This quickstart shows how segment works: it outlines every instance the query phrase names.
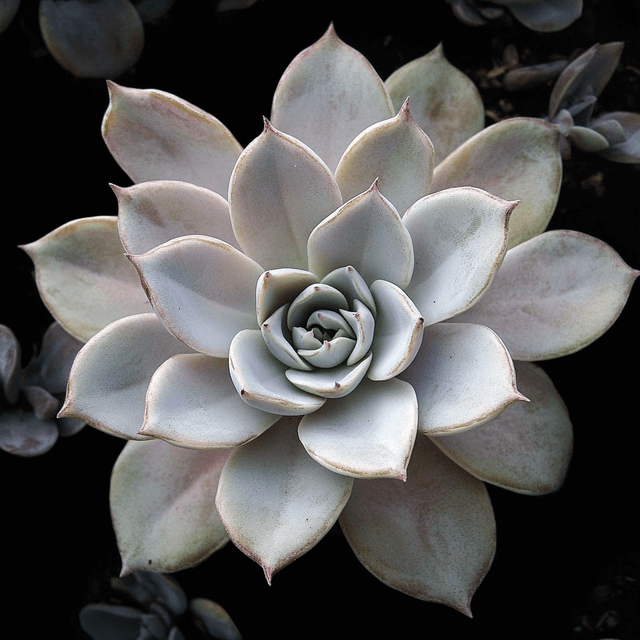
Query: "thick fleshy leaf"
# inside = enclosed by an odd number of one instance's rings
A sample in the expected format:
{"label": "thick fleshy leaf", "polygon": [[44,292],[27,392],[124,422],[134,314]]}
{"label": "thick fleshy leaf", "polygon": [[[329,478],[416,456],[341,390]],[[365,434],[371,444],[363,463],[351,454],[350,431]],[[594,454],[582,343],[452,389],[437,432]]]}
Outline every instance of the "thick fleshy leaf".
{"label": "thick fleshy leaf", "polygon": [[159,440],[144,442],[128,442],[117,459],[111,478],[110,498],[111,510],[118,546],[123,562],[122,576],[137,571],[154,571],[168,573],[195,566],[226,544],[228,538],[214,504],[220,472],[231,451],[227,449],[199,451],[173,446]]}
{"label": "thick fleshy leaf", "polygon": [[[290,305],[286,304],[281,307],[269,317],[266,321],[261,324],[260,328],[265,344],[273,356],[287,366],[303,371],[309,371],[313,368],[301,358],[289,337],[286,325],[286,315]],[[301,327],[295,327],[294,330],[300,331]]]}
{"label": "thick fleshy leaf", "polygon": [[291,330],[295,327],[302,327],[307,328],[307,321],[309,317],[314,311],[318,309],[338,311],[348,307],[348,302],[344,295],[338,290],[324,283],[318,283],[307,287],[292,301],[287,313],[287,326]]}
{"label": "thick fleshy leaf", "polygon": [[188,182],[210,189],[226,198],[232,170],[241,152],[242,148],[229,131],[220,121],[202,110],[171,94],[162,91],[127,88],[109,81],[110,105],[103,120],[102,129],[103,137],[113,157],[134,182],[157,180],[175,180]]}
{"label": "thick fleshy leaf", "polygon": [[329,471],[314,461],[301,445],[297,435],[298,418],[284,418],[261,436],[244,446],[233,451],[221,474],[216,502],[217,509],[231,539],[238,548],[261,565],[269,583],[276,572],[315,546],[334,524],[350,495],[353,479]]}
{"label": "thick fleshy leaf", "polygon": [[[351,266],[337,268],[322,279],[322,284],[327,284],[341,291],[350,303],[357,299],[364,303],[375,318],[376,314],[376,309],[375,302],[367,284],[359,273]],[[352,304],[351,309],[355,310],[356,306]]]}
{"label": "thick fleshy leaf", "polygon": [[2,33],[12,22],[20,6],[20,0],[3,0],[0,6],[0,33]]}
{"label": "thick fleshy leaf", "polygon": [[237,334],[231,344],[229,356],[229,368],[232,381],[241,398],[252,407],[271,413],[281,415],[303,415],[317,410],[325,403],[325,399],[302,391],[289,382],[285,375],[288,367],[275,358],[268,350],[260,331],[244,330]]}
{"label": "thick fleshy leaf", "polygon": [[557,126],[536,118],[511,118],[490,126],[473,137],[452,153],[436,167],[431,188],[432,192],[455,186],[474,186],[509,201],[521,201],[511,217],[509,225],[509,248],[543,232],[553,214],[558,199],[562,175],[562,161],[559,149],[559,132]]}
{"label": "thick fleshy leaf", "polygon": [[366,58],[340,40],[331,25],[322,38],[299,54],[286,69],[276,89],[272,110],[272,122],[277,128],[298,138],[319,154],[333,172],[340,159],[350,142],[365,129],[375,123],[393,116],[394,109],[383,83]]}
{"label": "thick fleshy leaf", "polygon": [[277,421],[279,417],[253,408],[241,400],[230,378],[228,360],[198,354],[180,354],[169,359],[158,368],[151,379],[147,392],[144,424],[140,433],[158,438],[180,446],[204,449],[238,446],[258,436]]}
{"label": "thick fleshy leaf", "polygon": [[540,367],[528,362],[515,362],[519,389],[530,399],[530,403],[517,403],[510,406],[500,415],[479,427],[459,434],[449,434],[433,438],[433,442],[455,462],[479,479],[519,493],[537,495],[553,492],[561,486],[567,471],[572,451],[573,438],[571,424],[566,407],[550,379]]}
{"label": "thick fleshy leaf", "polygon": [[243,250],[267,269],[284,268],[307,269],[307,240],[314,227],[342,204],[341,194],[330,170],[312,150],[295,138],[276,130],[266,119],[263,133],[248,146],[234,169],[229,190],[229,201],[234,232]]}
{"label": "thick fleshy leaf", "polygon": [[80,219],[67,223],[36,241],[22,247],[34,262],[39,293],[48,309],[65,330],[84,343],[103,328],[117,319],[130,315],[150,312],[151,308],[142,288],[136,271],[125,257],[117,232],[117,219],[109,215]]}
{"label": "thick fleshy leaf", "polygon": [[311,233],[308,243],[309,269],[322,278],[334,270],[351,264],[368,284],[378,279],[387,280],[402,288],[407,286],[413,273],[414,257],[412,241],[395,208],[380,192],[376,181],[367,191],[352,199],[318,225]]}
{"label": "thick fleshy leaf", "polygon": [[27,401],[31,407],[37,419],[44,420],[54,418],[60,406],[60,401],[46,390],[38,386],[28,386],[22,385],[22,391]]}
{"label": "thick fleshy leaf", "polygon": [[403,222],[411,235],[416,257],[414,273],[411,282],[405,291],[420,311],[427,326],[452,317],[471,307],[489,285],[500,265],[506,251],[509,218],[517,203],[507,201],[472,187],[459,187],[438,192],[422,199],[413,205],[404,216]]}
{"label": "thick fleshy leaf", "polygon": [[492,506],[484,484],[463,470],[445,456],[427,438],[417,437],[405,484],[391,479],[356,480],[349,501],[340,518],[340,524],[347,540],[363,565],[384,583],[412,597],[448,605],[470,616],[470,600],[491,565],[495,550],[496,534]]}
{"label": "thick fleshy leaf", "polygon": [[534,0],[527,3],[510,5],[509,9],[517,19],[521,23],[530,29],[540,32],[556,32],[566,28],[582,15],[583,0]]}
{"label": "thick fleshy leaf", "polygon": [[33,457],[41,455],[49,451],[54,445],[58,438],[58,431],[55,420],[51,419],[40,420],[33,411],[9,410],[0,411],[0,449],[14,455],[25,457]]}
{"label": "thick fleshy leaf", "polygon": [[340,312],[349,323],[356,338],[356,344],[352,352],[347,361],[347,365],[352,365],[359,361],[369,350],[375,336],[375,321],[373,315],[367,306],[358,299],[355,299],[353,305],[354,311],[341,310]]}
{"label": "thick fleshy leaf", "polygon": [[71,336],[58,324],[54,322],[47,329],[43,337],[41,349],[37,357],[28,364],[24,371],[23,384],[40,386],[52,394],[57,394],[65,392],[72,363],[83,344]]}
{"label": "thick fleshy leaf", "polygon": [[283,268],[264,272],[260,277],[256,287],[256,306],[257,320],[260,325],[279,308],[297,297],[307,287],[317,282],[317,276],[311,272],[295,269]]}
{"label": "thick fleshy leaf", "polygon": [[411,116],[408,99],[402,106],[395,117],[373,125],[360,134],[349,146],[342,157],[335,172],[336,181],[340,187],[344,201],[349,200],[368,189],[377,178],[381,190],[399,212],[405,212],[409,206],[429,192],[434,166],[434,150],[431,141]]}
{"label": "thick fleshy leaf", "polygon": [[442,45],[438,45],[433,51],[404,65],[395,72],[384,82],[397,110],[409,96],[411,103],[412,114],[420,128],[428,135],[435,149],[435,160],[437,164],[465,141],[484,128],[484,109],[481,97],[474,83],[465,75],[448,62],[443,53]]}
{"label": "thick fleshy leaf", "polygon": [[219,239],[239,249],[231,224],[228,203],[223,197],[210,190],[185,182],[164,180],[146,182],[126,188],[111,185],[118,200],[118,229],[121,241],[127,253],[135,255],[143,253],[169,240],[186,235],[204,235]]}
{"label": "thick fleshy leaf", "polygon": [[104,431],[128,439],[147,439],[148,436],[141,436],[137,434],[143,423],[147,388],[154,372],[165,360],[179,353],[190,353],[190,349],[171,335],[154,314],[142,314],[121,319],[111,324],[88,342],[79,353],[72,366],[65,403],[60,413],[64,417],[76,418]]}
{"label": "thick fleshy leaf", "polygon": [[601,132],[612,121],[620,125],[626,139],[622,142],[612,143],[610,147],[600,152],[600,155],[608,160],[623,163],[640,163],[640,113],[624,112],[615,112],[606,114],[595,120],[590,124],[594,129]]}
{"label": "thick fleshy leaf", "polygon": [[20,386],[21,364],[21,347],[15,335],[11,329],[5,325],[0,325],[0,382],[2,386],[4,398],[9,404],[15,404],[18,399]]}
{"label": "thick fleshy leaf", "polygon": [[412,361],[420,348],[423,337],[424,321],[418,309],[403,291],[396,286],[383,280],[377,280],[370,286],[378,309],[374,339],[372,345],[373,360],[367,374],[368,379],[380,381],[387,380],[401,373]]}
{"label": "thick fleshy leaf", "polygon": [[406,472],[416,436],[418,409],[416,395],[410,384],[397,379],[380,382],[364,380],[348,397],[326,403],[320,410],[302,418],[298,431],[300,439],[310,456],[322,465],[335,472],[356,478],[392,478],[406,480]]}
{"label": "thick fleshy leaf", "polygon": [[505,343],[514,360],[542,360],[568,355],[588,345],[609,329],[624,307],[634,281],[640,273],[627,266],[613,249],[601,241],[582,233],[564,230],[555,230],[543,234],[507,252],[503,264],[488,291],[474,307],[457,317],[456,321],[477,323],[492,327]]}
{"label": "thick fleshy leaf", "polygon": [[297,387],[312,394],[327,398],[340,398],[349,394],[359,385],[370,366],[372,354],[353,365],[341,364],[329,369],[318,369],[310,371],[303,371],[292,369],[287,370],[285,374],[288,380]]}
{"label": "thick fleshy leaf", "polygon": [[571,62],[563,72],[554,86],[550,96],[549,107],[549,116],[552,120],[560,109],[571,107],[586,97],[598,97],[611,78],[619,62],[624,45],[622,42],[611,42],[603,45],[599,44],[594,45]]}
{"label": "thick fleshy leaf", "polygon": [[93,0],[89,3],[82,0],[67,0],[61,3],[54,0],[41,0],[39,4],[39,23],[42,36],[49,51],[57,62],[67,71],[80,78],[115,78],[131,68],[138,60],[142,52],[144,43],[144,28],[140,16],[133,5],[129,0]]}
{"label": "thick fleshy leaf", "polygon": [[[242,640],[242,637],[231,617],[223,607],[217,603],[205,598],[195,598],[190,601],[189,606],[190,611],[207,631],[212,638],[219,638],[222,640]],[[217,10],[220,11],[220,6],[221,3],[217,5]]]}
{"label": "thick fleshy leaf", "polygon": [[605,137],[592,129],[588,127],[577,126],[573,126],[570,130],[567,136],[573,147],[583,152],[599,152],[609,148],[609,143]]}
{"label": "thick fleshy leaf", "polygon": [[255,294],[257,281],[263,271],[258,264],[233,247],[222,241],[204,236],[184,236],[170,241],[142,255],[129,257],[139,272],[141,280],[154,308],[170,331],[182,341],[201,353],[217,357],[228,357],[230,341],[240,330],[257,327],[255,308]]}
{"label": "thick fleshy leaf", "polygon": [[463,430],[479,425],[495,416],[516,401],[527,399],[517,390],[513,363],[503,343],[493,331],[481,325],[450,323],[441,323],[425,329],[422,347],[410,366],[399,376],[415,388],[419,405],[419,417],[418,428],[421,433],[432,435]]}

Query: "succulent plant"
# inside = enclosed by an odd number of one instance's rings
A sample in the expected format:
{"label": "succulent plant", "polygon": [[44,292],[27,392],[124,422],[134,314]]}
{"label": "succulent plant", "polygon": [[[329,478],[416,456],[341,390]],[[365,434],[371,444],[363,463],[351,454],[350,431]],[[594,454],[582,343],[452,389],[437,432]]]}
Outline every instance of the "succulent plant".
{"label": "succulent plant", "polygon": [[71,418],[56,418],[66,386],[72,362],[83,343],[66,333],[58,323],[52,323],[45,333],[39,354],[31,360],[25,369],[21,368],[22,351],[17,339],[9,327],[0,324],[0,378],[4,392],[0,399],[0,448],[10,453],[24,457],[32,457],[44,454],[53,447],[59,436],[73,436],[84,426],[84,422]]}
{"label": "succulent plant", "polygon": [[480,26],[503,15],[506,7],[518,21],[530,29],[541,32],[555,32],[566,28],[581,16],[583,7],[583,0],[446,0],[452,7],[454,14],[462,22],[471,26]]}
{"label": "succulent plant", "polygon": [[205,598],[195,598],[189,601],[180,584],[171,576],[150,572],[139,572],[122,578],[114,578],[111,582],[112,588],[134,605],[101,603],[87,605],[81,610],[79,618],[83,630],[95,640],[184,640],[191,637],[182,632],[192,620],[201,632],[198,637],[222,640],[241,640],[241,635],[228,613],[217,603]]}
{"label": "succulent plant", "polygon": [[[76,77],[87,78],[116,78],[128,70],[138,61],[144,46],[144,24],[163,16],[171,7],[176,0],[39,0],[38,9],[39,28],[46,47],[58,64]],[[3,0],[0,4],[0,34],[10,25],[20,8],[20,0]]]}
{"label": "succulent plant", "polygon": [[572,148],[585,152],[594,152],[609,160],[624,163],[640,163],[640,114],[622,111],[603,113],[594,118],[593,114],[598,98],[610,80],[619,62],[624,46],[622,42],[613,42],[602,45],[595,44],[571,62],[560,61],[516,69],[507,72],[504,79],[507,90],[515,91],[530,88],[557,76],[550,96],[548,120],[558,125],[562,136],[562,154],[565,159],[570,158]]}
{"label": "succulent plant", "polygon": [[471,597],[490,567],[495,549],[495,521],[485,482],[527,495],[554,492],[563,482],[572,449],[571,424],[565,407],[547,374],[532,362],[565,355],[589,345],[615,321],[639,272],[629,268],[609,246],[591,236],[567,230],[545,231],[558,199],[562,169],[558,126],[535,118],[513,118],[484,129],[483,105],[472,82],[447,62],[440,48],[398,69],[384,83],[363,56],[341,41],[332,26],[320,40],[297,56],[281,77],[263,132],[244,149],[215,117],[169,93],[110,85],[111,102],[102,125],[109,151],[136,184],[115,188],[120,214],[74,220],[24,248],[35,263],[39,291],[49,310],[68,331],[86,343],[74,362],[62,413],[129,441],[114,466],[111,485],[112,516],[125,574],[143,570],[174,572],[197,564],[230,541],[262,566],[267,579],[317,544],[337,520],[360,561],[383,582],[413,597],[443,603],[469,615]]}

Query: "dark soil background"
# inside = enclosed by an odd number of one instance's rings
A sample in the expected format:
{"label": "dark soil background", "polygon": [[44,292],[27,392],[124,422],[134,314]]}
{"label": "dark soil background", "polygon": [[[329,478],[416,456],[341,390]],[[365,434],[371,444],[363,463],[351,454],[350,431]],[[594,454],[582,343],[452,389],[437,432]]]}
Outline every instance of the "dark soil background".
{"label": "dark soil background", "polygon": [[[208,597],[224,605],[247,640],[263,638],[397,638],[640,639],[640,561],[638,511],[640,292],[636,288],[622,316],[605,336],[579,353],[543,364],[567,403],[575,431],[575,453],[565,486],[554,495],[532,498],[490,487],[498,526],[498,550],[492,569],[472,600],[473,620],[441,605],[416,601],[381,584],[360,565],[337,529],[314,549],[278,574],[269,588],[259,566],[229,545],[197,568],[175,574],[190,597]],[[640,111],[640,3],[611,0],[585,0],[584,16],[563,32],[548,35],[529,31],[508,16],[480,29],[459,24],[444,0],[425,0],[374,6],[372,2],[302,2],[290,0],[260,0],[250,9],[217,15],[214,2],[177,0],[170,13],[156,24],[147,25],[145,50],[138,64],[117,81],[128,86],[163,89],[183,97],[223,120],[244,146],[260,133],[277,81],[292,58],[322,35],[332,20],[340,37],[366,55],[383,78],[403,64],[443,43],[447,58],[472,78],[480,88],[488,112],[487,123],[513,115],[545,116],[550,87],[512,95],[503,90],[499,68],[505,45],[515,44],[525,65],[575,55],[597,42],[626,41],[620,66],[599,100],[600,109]],[[108,183],[130,184],[101,141],[100,122],[109,101],[104,80],[78,80],[60,68],[44,49],[38,34],[35,1],[24,0],[19,16],[0,38],[3,222],[1,257],[5,275],[0,321],[17,333],[27,358],[51,320],[37,294],[30,261],[15,245],[31,242],[63,223],[78,217],[116,213],[116,202]],[[22,459],[0,452],[2,481],[2,626],[15,638],[88,638],[77,622],[82,605],[111,598],[108,579],[119,572],[120,564],[109,517],[108,492],[110,470],[124,442],[87,427],[79,435],[59,441],[51,452],[37,459]],[[604,239],[632,266],[640,269],[639,172],[636,166],[611,163],[596,156],[576,153],[564,166],[564,184],[552,228],[573,228]]]}

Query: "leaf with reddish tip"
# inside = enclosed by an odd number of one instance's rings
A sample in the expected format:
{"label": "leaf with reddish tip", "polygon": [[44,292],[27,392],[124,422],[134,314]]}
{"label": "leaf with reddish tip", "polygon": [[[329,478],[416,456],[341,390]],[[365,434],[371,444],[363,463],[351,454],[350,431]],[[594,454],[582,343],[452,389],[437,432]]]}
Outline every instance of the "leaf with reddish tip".
{"label": "leaf with reddish tip", "polygon": [[513,404],[495,418],[472,430],[435,437],[432,441],[455,462],[479,479],[518,493],[537,495],[553,492],[561,486],[567,471],[572,451],[573,439],[571,423],[566,407],[550,379],[540,367],[528,362],[516,362],[515,367],[519,389],[529,398],[530,402]]}
{"label": "leaf with reddish tip", "polygon": [[514,246],[544,231],[555,209],[560,190],[562,174],[562,161],[559,149],[560,134],[557,126],[536,118],[511,118],[493,125],[481,131],[458,148],[436,167],[431,187],[432,193],[449,187],[470,186],[478,187],[507,201],[521,201],[511,216],[509,226],[509,247]]}
{"label": "leaf with reddish tip", "polygon": [[295,138],[276,130],[266,119],[263,133],[250,144],[240,158],[233,172],[229,190],[229,201],[234,232],[243,250],[267,269],[284,267],[305,270],[307,266],[307,239],[314,227],[342,204],[341,194],[333,176],[323,161],[308,147]]}
{"label": "leaf with reddish tip", "polygon": [[418,406],[414,390],[409,384],[397,379],[380,382],[362,381],[354,391],[344,398],[329,401],[319,410],[301,419],[298,433],[300,439],[310,456],[320,464],[334,472],[357,478],[392,478],[405,480],[407,468],[415,440],[418,416]]}
{"label": "leaf with reddish tip", "polygon": [[440,163],[446,156],[484,127],[484,109],[481,97],[474,83],[464,74],[448,62],[443,53],[442,45],[438,45],[433,51],[404,65],[396,71],[384,82],[397,110],[409,96],[411,103],[412,113],[419,127],[426,132],[434,146],[436,164]]}
{"label": "leaf with reddish tip", "polygon": [[334,524],[350,495],[353,479],[331,472],[314,461],[307,453],[299,441],[296,428],[299,418],[284,418],[260,437],[233,451],[221,474],[216,502],[217,509],[231,539],[238,548],[261,565],[270,584],[275,573],[314,547]]}
{"label": "leaf with reddish tip", "polygon": [[229,541],[214,504],[220,472],[231,450],[225,449],[199,451],[173,446],[159,440],[152,440],[147,442],[129,442],[122,451],[114,467],[111,479],[110,500],[114,528],[123,564],[122,576],[137,571],[173,572],[197,565]]}
{"label": "leaf with reddish tip", "polygon": [[80,341],[85,342],[103,328],[117,319],[134,314],[148,313],[151,309],[135,270],[123,254],[123,248],[117,233],[117,218],[108,216],[100,216],[80,219],[67,223],[38,240],[22,247],[34,262],[39,293],[48,309],[65,330]]}
{"label": "leaf with reddish tip", "polygon": [[118,200],[118,229],[121,241],[127,253],[135,255],[143,253],[169,240],[185,235],[204,235],[219,239],[239,249],[231,224],[228,203],[223,197],[210,190],[185,182],[163,180],[146,182],[126,188],[111,185]]}
{"label": "leaf with reddish tip", "polygon": [[543,360],[567,355],[583,348],[606,332],[622,311],[634,282],[640,273],[626,265],[615,251],[605,243],[585,234],[564,230],[553,230],[536,237],[508,251],[501,267],[487,292],[473,308],[457,317],[456,321],[477,323],[492,327],[505,343],[512,357],[518,360]]}
{"label": "leaf with reddish tip", "polygon": [[165,360],[179,353],[190,353],[191,349],[174,338],[165,328],[155,314],[143,314],[124,318],[111,324],[88,342],[81,350],[75,360],[70,373],[66,401],[59,415],[80,419],[97,428],[117,436],[129,439],[148,439],[137,434],[144,420],[145,398],[148,385],[154,372]]}
{"label": "leaf with reddish tip", "polygon": [[162,439],[175,445],[201,449],[223,448],[241,445],[259,435],[277,421],[280,417],[253,408],[241,400],[230,378],[228,360],[220,358],[215,358],[200,354],[179,354],[167,360],[153,374],[147,392],[144,424],[140,433]]}
{"label": "leaf with reddish tip", "polygon": [[312,231],[308,241],[309,269],[322,278],[338,268],[352,265],[368,285],[379,279],[386,280],[404,289],[410,282],[414,266],[414,258],[412,241],[395,208],[380,192],[376,181],[367,191],[352,199],[323,221]]}
{"label": "leaf with reddish tip", "polygon": [[517,202],[509,202],[478,189],[470,187],[458,187],[437,192],[418,201],[405,214],[403,221],[412,238],[416,259],[416,263],[412,279],[405,291],[420,311],[427,326],[452,317],[471,307],[487,288],[502,262],[507,246],[508,223]]}
{"label": "leaf with reddish tip", "polygon": [[140,273],[140,277],[154,308],[169,331],[197,351],[216,357],[228,357],[230,341],[240,330],[257,327],[255,305],[256,284],[263,270],[259,265],[235,248],[220,240],[204,236],[184,236],[167,242],[144,254],[129,257]]}
{"label": "leaf with reddish tip", "polygon": [[418,430],[428,435],[461,431],[481,424],[498,414],[514,402],[526,400],[516,387],[514,366],[504,344],[493,331],[481,325],[453,323],[442,323],[426,328],[422,346],[413,363],[399,376],[414,386],[420,407]]}
{"label": "leaf with reddish tip", "polygon": [[496,535],[492,506],[484,484],[463,470],[444,455],[426,437],[418,437],[408,470],[406,483],[388,479],[356,480],[348,503],[340,517],[340,524],[347,540],[362,564],[382,582],[412,597],[448,605],[471,617],[470,600],[491,565],[495,551]]}
{"label": "leaf with reddish tip", "polygon": [[410,112],[408,99],[403,105],[395,117],[373,125],[360,134],[349,146],[339,162],[335,175],[345,201],[349,200],[368,189],[377,178],[380,189],[400,213],[404,213],[411,204],[428,193],[433,173],[434,161],[434,149],[430,140],[421,128],[417,125]]}
{"label": "leaf with reddish tip", "polygon": [[232,170],[242,150],[241,146],[221,122],[204,111],[173,95],[162,91],[128,88],[109,82],[110,105],[105,115],[102,126],[103,137],[113,157],[134,182],[143,182],[153,180],[175,180],[188,182],[210,189],[226,198]]}
{"label": "leaf with reddish tip", "polygon": [[298,138],[314,150],[333,172],[350,142],[365,129],[375,123],[393,116],[394,112],[393,106],[382,81],[366,58],[338,38],[334,29],[331,25],[326,33],[315,44],[298,54],[285,71],[276,89],[272,110],[272,122],[279,129]]}

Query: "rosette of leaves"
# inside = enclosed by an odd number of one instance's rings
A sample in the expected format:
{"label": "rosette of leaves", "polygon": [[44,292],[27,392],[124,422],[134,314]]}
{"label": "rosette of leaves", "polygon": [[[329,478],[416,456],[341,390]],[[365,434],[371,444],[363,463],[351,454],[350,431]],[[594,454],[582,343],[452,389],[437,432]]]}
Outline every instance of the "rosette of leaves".
{"label": "rosette of leaves", "polygon": [[478,26],[485,25],[489,21],[503,16],[506,8],[521,23],[528,28],[540,32],[555,32],[566,28],[581,16],[583,7],[583,0],[492,0],[488,2],[484,0],[446,0],[452,7],[454,15],[465,24],[472,26]]}
{"label": "rosette of leaves", "polygon": [[75,435],[84,426],[84,422],[73,418],[56,418],[65,390],[72,362],[83,343],[70,335],[57,323],[52,323],[45,333],[40,352],[25,369],[21,369],[22,350],[16,337],[9,327],[0,324],[0,381],[2,385],[3,395],[0,399],[0,448],[10,453],[24,457],[32,457],[44,454],[53,447],[59,436]]}
{"label": "rosette of leaves", "polygon": [[640,113],[616,111],[593,116],[598,98],[612,77],[619,63],[624,45],[621,41],[605,44],[595,44],[570,63],[558,61],[511,70],[505,75],[504,82],[506,89],[513,91],[530,88],[557,76],[549,101],[548,120],[558,125],[562,134],[561,147],[563,158],[569,159],[572,148],[585,152],[597,153],[609,160],[622,163],[640,163]]}
{"label": "rosette of leaves", "polygon": [[[150,572],[141,572],[110,580],[112,588],[118,592],[122,601],[117,604],[103,603],[86,605],[80,612],[79,619],[82,629],[95,640],[184,640],[188,638],[213,638],[219,640],[241,640],[241,635],[228,613],[217,603],[205,598],[195,598],[189,601],[183,589],[175,579],[167,575]],[[190,630],[187,636],[183,631]]]}

